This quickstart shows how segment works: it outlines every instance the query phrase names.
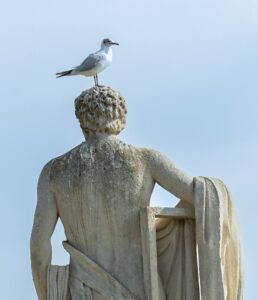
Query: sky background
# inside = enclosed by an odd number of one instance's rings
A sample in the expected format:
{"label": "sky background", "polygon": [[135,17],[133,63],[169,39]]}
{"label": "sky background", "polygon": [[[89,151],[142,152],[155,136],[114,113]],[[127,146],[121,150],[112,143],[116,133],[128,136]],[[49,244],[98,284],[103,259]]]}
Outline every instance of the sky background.
{"label": "sky background", "polygon": [[[0,66],[0,121],[1,155],[0,190],[1,208],[0,213],[1,245],[0,251],[1,267],[0,273],[1,299],[14,300],[32,300],[36,299],[30,268],[29,241],[36,201],[36,186],[39,173],[46,162],[72,148],[84,139],[74,114],[73,100],[84,90],[93,86],[93,78],[74,77],[55,79],[54,73],[76,66],[90,53],[98,49],[101,39],[108,37],[121,44],[113,52],[113,65],[98,76],[101,83],[120,91],[126,100],[128,109],[127,126],[120,136],[122,140],[133,145],[153,148],[165,154],[180,168],[192,176],[199,175],[217,177],[223,180],[231,191],[240,222],[245,264],[245,300],[258,300],[257,269],[258,265],[258,118],[258,0],[227,0],[205,1],[170,0],[90,1],[46,0],[42,1],[22,0],[8,0],[0,3]],[[60,223],[53,237],[53,263],[65,264],[69,259],[60,244],[64,237]],[[152,205],[172,206],[176,199],[157,187],[152,198]]]}

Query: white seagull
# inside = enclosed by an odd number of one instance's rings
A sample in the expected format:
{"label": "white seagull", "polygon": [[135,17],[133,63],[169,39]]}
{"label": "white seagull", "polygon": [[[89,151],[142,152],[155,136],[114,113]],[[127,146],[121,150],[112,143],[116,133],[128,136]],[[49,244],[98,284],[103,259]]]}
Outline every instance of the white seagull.
{"label": "white seagull", "polygon": [[78,66],[70,70],[57,73],[56,74],[57,78],[64,76],[81,75],[89,77],[93,76],[94,78],[95,85],[98,86],[98,75],[96,75],[105,69],[111,64],[112,60],[112,51],[111,46],[114,45],[119,45],[118,43],[114,42],[107,38],[102,41],[100,50],[96,52],[91,54]]}

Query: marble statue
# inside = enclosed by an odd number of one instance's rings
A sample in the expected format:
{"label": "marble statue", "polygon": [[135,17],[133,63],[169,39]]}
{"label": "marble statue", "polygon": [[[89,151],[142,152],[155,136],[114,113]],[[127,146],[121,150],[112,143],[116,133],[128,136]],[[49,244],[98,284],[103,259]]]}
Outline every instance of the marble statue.
{"label": "marble statue", "polygon": [[[33,278],[39,300],[121,300],[125,299],[142,300],[233,300],[242,299],[243,282],[240,245],[237,221],[233,208],[231,196],[224,184],[217,179],[198,177],[193,178],[177,168],[172,162],[157,151],[125,144],[116,137],[125,125],[127,111],[124,99],[121,94],[106,86],[96,86],[83,92],[75,101],[75,112],[86,140],[61,156],[53,159],[45,165],[41,173],[38,184],[38,198],[31,238],[31,257]],[[51,266],[51,237],[59,217],[62,222],[67,240],[62,244],[70,256],[70,263],[66,266]],[[152,192],[156,183],[180,199],[178,205],[171,209],[149,207]]]}

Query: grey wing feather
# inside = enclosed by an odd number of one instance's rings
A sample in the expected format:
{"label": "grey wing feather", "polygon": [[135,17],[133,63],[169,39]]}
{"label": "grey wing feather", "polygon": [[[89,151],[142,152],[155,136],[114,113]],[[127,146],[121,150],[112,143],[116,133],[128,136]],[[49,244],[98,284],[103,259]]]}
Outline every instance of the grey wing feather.
{"label": "grey wing feather", "polygon": [[74,69],[79,72],[81,71],[85,71],[90,70],[97,66],[97,65],[102,58],[103,57],[99,54],[97,54],[93,53],[95,54],[90,54],[79,66]]}

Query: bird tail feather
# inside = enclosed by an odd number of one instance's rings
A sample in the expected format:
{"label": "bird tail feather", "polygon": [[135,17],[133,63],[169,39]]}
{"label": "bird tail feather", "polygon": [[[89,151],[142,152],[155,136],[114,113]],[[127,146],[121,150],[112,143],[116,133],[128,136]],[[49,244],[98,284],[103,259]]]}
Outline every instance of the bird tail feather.
{"label": "bird tail feather", "polygon": [[71,74],[73,70],[73,69],[70,70],[56,73],[56,78],[63,77],[64,76],[73,75]]}

